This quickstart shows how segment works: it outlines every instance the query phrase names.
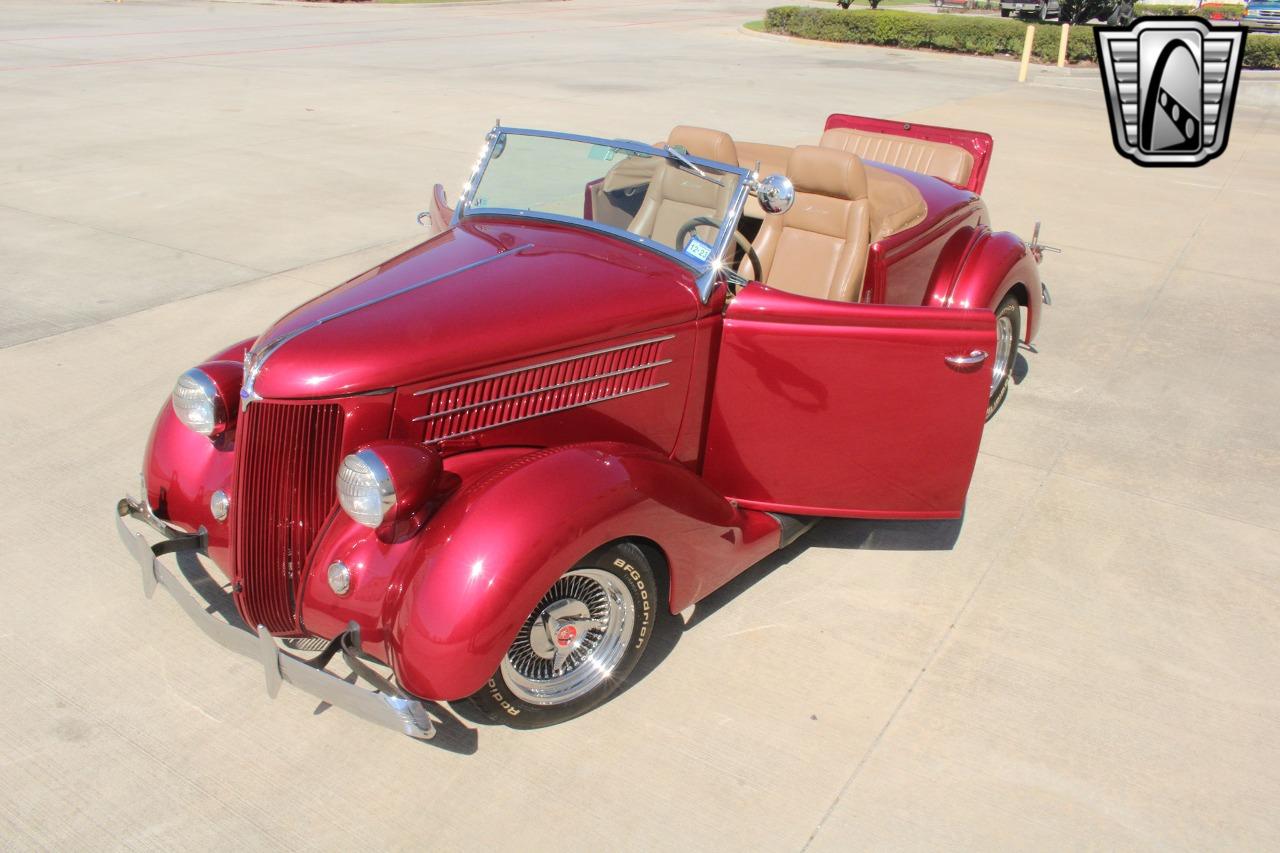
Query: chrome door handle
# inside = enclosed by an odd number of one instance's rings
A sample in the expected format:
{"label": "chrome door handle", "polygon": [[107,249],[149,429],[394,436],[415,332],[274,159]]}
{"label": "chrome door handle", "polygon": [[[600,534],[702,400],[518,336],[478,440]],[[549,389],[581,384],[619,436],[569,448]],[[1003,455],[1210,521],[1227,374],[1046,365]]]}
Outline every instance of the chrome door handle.
{"label": "chrome door handle", "polygon": [[988,352],[974,349],[969,355],[965,356],[954,355],[945,357],[945,361],[949,364],[957,366],[970,366],[982,363],[988,358]]}

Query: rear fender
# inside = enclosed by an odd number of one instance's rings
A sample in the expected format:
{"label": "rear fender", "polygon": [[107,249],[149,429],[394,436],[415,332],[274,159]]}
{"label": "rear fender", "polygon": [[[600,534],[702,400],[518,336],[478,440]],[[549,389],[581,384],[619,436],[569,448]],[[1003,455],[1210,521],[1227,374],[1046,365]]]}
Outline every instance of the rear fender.
{"label": "rear fender", "polygon": [[[627,445],[602,443],[567,446],[528,453],[473,480],[443,506],[402,556],[383,609],[385,650],[402,686],[415,695],[433,699],[456,699],[472,694],[489,679],[537,601],[563,572],[599,547],[623,538],[641,538],[655,542],[666,560],[669,578],[668,603],[673,612],[688,606],[779,546],[780,530],[772,516],[736,509],[686,468],[658,454]],[[309,582],[309,596],[320,585]]]}
{"label": "rear fender", "polygon": [[964,308],[989,308],[994,311],[1008,294],[1014,293],[1027,312],[1027,320],[1023,329],[1025,342],[1030,343],[1038,330],[1043,302],[1039,266],[1026,245],[1018,236],[1010,232],[982,231],[973,241],[949,287],[944,287],[945,281],[937,280],[926,304]]}

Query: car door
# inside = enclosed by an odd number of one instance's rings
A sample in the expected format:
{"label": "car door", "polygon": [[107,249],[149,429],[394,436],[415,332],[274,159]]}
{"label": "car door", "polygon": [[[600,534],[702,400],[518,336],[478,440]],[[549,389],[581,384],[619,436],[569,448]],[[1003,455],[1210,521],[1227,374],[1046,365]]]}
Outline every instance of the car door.
{"label": "car door", "polygon": [[994,346],[994,314],[989,310],[850,304],[797,296],[751,282],[729,303],[724,318],[704,455],[703,476],[724,495],[749,508],[810,515],[882,518],[948,518],[961,516],[984,424]]}

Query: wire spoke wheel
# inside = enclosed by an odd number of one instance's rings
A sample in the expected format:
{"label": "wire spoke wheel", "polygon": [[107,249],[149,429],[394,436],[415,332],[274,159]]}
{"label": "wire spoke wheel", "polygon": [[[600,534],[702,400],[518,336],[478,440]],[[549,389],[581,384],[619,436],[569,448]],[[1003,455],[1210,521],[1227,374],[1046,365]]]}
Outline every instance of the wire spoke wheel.
{"label": "wire spoke wheel", "polygon": [[530,704],[546,706],[565,704],[581,698],[609,680],[625,653],[635,626],[635,602],[630,590],[614,573],[592,568],[576,568],[563,575],[543,597],[522,626],[499,668],[509,690],[518,698]]}

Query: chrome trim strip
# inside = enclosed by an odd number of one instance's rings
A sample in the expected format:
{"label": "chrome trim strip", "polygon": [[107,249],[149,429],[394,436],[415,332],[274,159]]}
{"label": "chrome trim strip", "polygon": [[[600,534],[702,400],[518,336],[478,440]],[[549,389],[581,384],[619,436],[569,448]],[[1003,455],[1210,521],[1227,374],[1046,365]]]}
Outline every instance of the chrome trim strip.
{"label": "chrome trim strip", "polygon": [[253,386],[257,376],[267,359],[286,343],[305,333],[333,320],[340,318],[452,276],[522,252],[533,247],[533,243],[526,243],[496,255],[486,257],[440,274],[327,315],[283,335],[268,343],[261,349],[250,348],[245,355],[245,372],[241,392],[242,404],[247,406],[250,402],[261,399],[254,391]]}
{"label": "chrome trim strip", "polygon": [[499,422],[481,427],[449,434],[438,438],[427,440],[425,444],[435,444],[488,430],[500,428],[532,419],[604,402],[649,391],[658,390],[671,384],[665,381],[656,384],[599,398],[587,402],[571,404],[530,415]]}
{"label": "chrome trim strip", "polygon": [[712,257],[716,259],[696,280],[700,298],[703,304],[707,303],[718,278],[726,269],[723,259],[724,253],[736,232],[750,189],[746,181],[740,181],[738,186],[725,214],[724,226],[719,230],[717,240],[713,248]]}
{"label": "chrome trim strip", "polygon": [[585,358],[649,344],[658,343],[673,339],[675,335],[671,334],[613,346],[501,371],[413,392],[414,397],[451,389],[460,386],[502,377],[525,371],[551,366],[569,361]]}
{"label": "chrome trim strip", "polygon": [[[414,422],[433,420],[455,414],[530,396],[615,377],[658,367],[673,363],[671,358],[585,377],[517,393],[506,395],[413,418]],[[582,403],[586,405],[597,401],[592,400]]]}

